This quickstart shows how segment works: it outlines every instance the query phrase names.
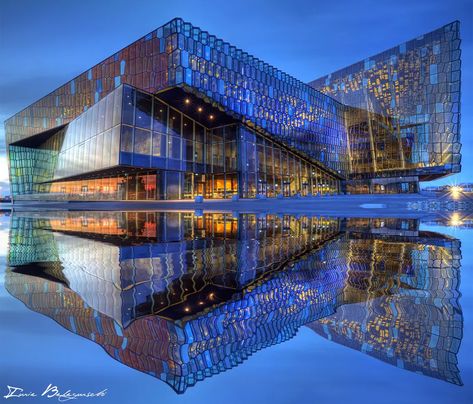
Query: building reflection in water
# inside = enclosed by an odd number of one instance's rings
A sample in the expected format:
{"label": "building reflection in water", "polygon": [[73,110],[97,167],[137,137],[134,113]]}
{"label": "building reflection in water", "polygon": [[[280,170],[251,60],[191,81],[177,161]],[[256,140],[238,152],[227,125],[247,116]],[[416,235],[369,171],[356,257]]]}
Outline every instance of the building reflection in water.
{"label": "building reflection in water", "polygon": [[400,367],[461,385],[456,355],[462,338],[463,319],[459,300],[460,241],[439,234],[421,231],[416,220],[384,219],[345,219],[246,214],[163,212],[48,212],[39,214],[14,213],[11,220],[9,264],[5,282],[9,292],[33,310],[49,316],[71,331],[96,342],[118,361],[163,380],[180,393],[200,380],[236,366],[256,351],[292,338],[300,327],[306,325],[324,337]]}

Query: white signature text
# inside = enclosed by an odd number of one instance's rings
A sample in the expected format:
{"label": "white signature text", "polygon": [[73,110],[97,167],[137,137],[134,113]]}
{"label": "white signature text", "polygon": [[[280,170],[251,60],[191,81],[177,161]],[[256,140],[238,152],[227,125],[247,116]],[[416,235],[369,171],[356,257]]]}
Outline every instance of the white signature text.
{"label": "white signature text", "polygon": [[80,398],[87,398],[104,397],[107,393],[107,389],[104,389],[98,392],[86,392],[84,393],[74,392],[70,390],[64,391],[60,391],[58,387],[50,383],[41,393],[31,392],[25,392],[23,388],[11,386],[7,385],[8,391],[7,395],[2,396],[6,399],[15,398],[32,398],[36,397],[55,398],[60,402],[63,402]]}

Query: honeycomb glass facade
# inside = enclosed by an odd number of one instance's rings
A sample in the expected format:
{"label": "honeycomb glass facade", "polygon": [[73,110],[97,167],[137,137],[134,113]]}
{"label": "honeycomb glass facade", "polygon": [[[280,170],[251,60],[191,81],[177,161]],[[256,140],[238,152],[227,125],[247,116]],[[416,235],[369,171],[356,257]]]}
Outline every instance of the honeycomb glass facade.
{"label": "honeycomb glass facade", "polygon": [[[364,187],[371,187],[373,192],[377,186],[392,184],[392,180],[380,181],[379,178],[416,177],[420,180],[429,180],[460,171],[460,89],[461,71],[459,25],[457,21],[345,68],[311,82],[311,86],[347,105],[346,120],[350,159],[350,172],[347,190],[362,191]],[[396,188],[390,185],[394,192]]]}
{"label": "honeycomb glass facade", "polygon": [[463,336],[464,323],[459,291],[461,250],[460,241],[434,232],[420,230],[417,219],[349,219],[283,215],[176,212],[60,212],[50,211],[41,213],[13,212],[5,286],[8,291],[31,309],[52,318],[68,330],[97,343],[117,361],[161,379],[179,393],[207,378],[238,366],[256,352],[291,339],[304,325],[325,338],[402,369],[458,385],[462,384],[457,356]]}
{"label": "honeycomb glass facade", "polygon": [[256,58],[180,19],[174,19],[80,75],[9,119],[5,123],[13,200],[47,199],[150,200],[156,199],[227,198],[237,195],[244,198],[322,195],[343,192],[415,192],[417,182],[460,171],[459,119],[460,97],[460,58],[458,26],[456,22],[309,84],[305,84]]}

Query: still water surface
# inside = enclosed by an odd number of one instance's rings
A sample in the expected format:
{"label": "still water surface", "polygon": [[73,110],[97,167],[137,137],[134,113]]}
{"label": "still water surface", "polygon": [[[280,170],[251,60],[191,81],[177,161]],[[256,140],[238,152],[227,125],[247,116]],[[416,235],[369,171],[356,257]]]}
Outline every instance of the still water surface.
{"label": "still water surface", "polygon": [[[1,379],[3,397],[7,385],[22,387],[24,391],[41,393],[51,382],[63,391],[92,392],[108,389],[105,397],[79,400],[107,403],[177,403],[240,402],[304,403],[321,402],[472,403],[473,374],[472,341],[472,230],[446,220],[387,219],[331,218],[284,215],[175,212],[50,212],[19,213],[0,217],[0,251]],[[11,402],[34,402],[39,398],[23,398]]]}

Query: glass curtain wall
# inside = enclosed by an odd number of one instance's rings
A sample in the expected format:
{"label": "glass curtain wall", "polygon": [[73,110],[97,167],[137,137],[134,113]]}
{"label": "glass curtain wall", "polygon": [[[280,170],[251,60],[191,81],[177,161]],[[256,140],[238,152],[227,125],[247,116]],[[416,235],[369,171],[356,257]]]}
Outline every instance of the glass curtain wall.
{"label": "glass curtain wall", "polygon": [[[156,97],[138,90],[125,84],[120,91],[109,95],[70,124],[59,159],[61,163],[57,171],[58,181],[45,184],[43,192],[57,194],[59,199],[125,200],[190,199],[200,196],[210,199],[219,198],[229,198],[235,195],[247,198],[285,196],[338,193],[338,180],[334,177],[308,161],[243,125],[238,123],[212,128],[207,128]],[[97,162],[106,155],[107,165],[112,163],[107,153],[119,147],[119,164],[121,173],[117,175],[104,174],[101,179],[99,171],[105,167]],[[78,164],[89,179],[70,180],[59,179],[66,174],[77,174]],[[121,114],[115,111],[118,99],[122,104]],[[70,157],[74,162],[72,172],[67,162]],[[122,116],[120,121],[113,120],[114,116]],[[96,117],[99,122],[91,123]],[[113,133],[119,133],[119,145],[118,138]],[[94,162],[88,162],[88,155]],[[95,173],[89,173],[93,166]],[[86,133],[93,133],[92,138]]]}
{"label": "glass curtain wall", "polygon": [[334,194],[339,192],[339,180],[333,176],[308,161],[246,127],[240,126],[239,147],[241,171],[240,175],[241,181],[241,196],[245,198],[268,197],[275,197],[279,195],[286,197],[298,195],[302,196]]}
{"label": "glass curtain wall", "polygon": [[[144,168],[154,168],[159,170],[157,185],[157,199],[191,199],[199,195],[209,198],[228,198],[238,193],[237,125],[233,124],[211,129],[207,128],[156,97],[137,90],[129,86],[124,86],[120,154],[120,164]],[[131,194],[131,199],[135,199],[135,195]]]}

